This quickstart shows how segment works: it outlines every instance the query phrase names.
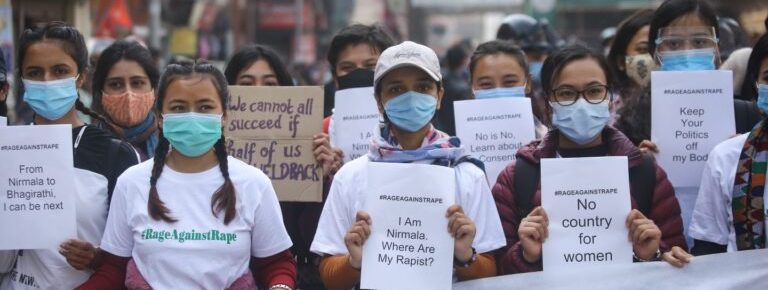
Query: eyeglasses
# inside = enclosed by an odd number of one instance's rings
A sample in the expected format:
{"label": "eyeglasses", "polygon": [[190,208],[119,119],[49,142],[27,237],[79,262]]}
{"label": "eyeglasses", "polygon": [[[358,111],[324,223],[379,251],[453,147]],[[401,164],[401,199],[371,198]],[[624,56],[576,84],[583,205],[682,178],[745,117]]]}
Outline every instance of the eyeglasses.
{"label": "eyeglasses", "polygon": [[611,93],[609,87],[605,85],[592,85],[581,91],[571,88],[566,87],[564,88],[558,88],[553,90],[551,100],[562,106],[566,106],[573,105],[581,95],[589,104],[598,104],[605,101]]}
{"label": "eyeglasses", "polygon": [[700,49],[713,48],[717,47],[719,41],[716,35],[713,27],[667,27],[659,30],[659,35],[655,42],[657,46],[657,51],[661,52],[670,51],[675,51],[693,49]]}

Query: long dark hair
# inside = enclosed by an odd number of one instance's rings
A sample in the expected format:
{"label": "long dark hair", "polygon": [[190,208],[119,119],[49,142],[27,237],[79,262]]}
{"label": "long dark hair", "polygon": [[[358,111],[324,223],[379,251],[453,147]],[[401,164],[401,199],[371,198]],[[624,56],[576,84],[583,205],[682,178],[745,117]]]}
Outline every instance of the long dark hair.
{"label": "long dark hair", "polygon": [[623,133],[637,146],[644,140],[650,140],[651,122],[651,95],[650,88],[645,88],[642,93],[638,94],[637,97],[626,99],[624,104],[618,111],[619,118],[615,122],[614,126]]}
{"label": "long dark hair", "polygon": [[109,71],[116,63],[122,60],[134,61],[141,66],[148,77],[152,88],[157,88],[159,76],[159,72],[149,50],[136,41],[118,40],[105,49],[101,54],[95,68],[92,81],[92,94],[93,98],[92,109],[96,112],[108,116],[102,106],[102,94]]}
{"label": "long dark hair", "polygon": [[744,98],[748,100],[756,100],[758,95],[757,89],[755,83],[759,80],[760,76],[761,63],[768,57],[768,34],[764,34],[757,42],[753,48],[748,62],[745,76],[741,91]]}
{"label": "long dark hair", "polygon": [[696,13],[706,25],[711,26],[715,29],[715,37],[719,37],[719,27],[717,14],[713,7],[703,0],[668,0],[663,3],[655,12],[650,25],[649,38],[649,50],[652,56],[655,56],[656,44],[655,42],[659,35],[659,29],[666,27],[675,20],[682,16],[692,13]]}
{"label": "long dark hair", "polygon": [[608,62],[616,77],[618,83],[622,91],[623,96],[628,89],[634,86],[631,80],[627,75],[625,66],[627,53],[627,49],[631,41],[637,33],[640,30],[645,26],[649,25],[654,15],[654,11],[649,9],[641,10],[632,15],[620,23],[615,37],[607,58]]}
{"label": "long dark hair", "polygon": [[[168,65],[160,80],[159,85],[156,104],[156,110],[162,113],[162,107],[168,86],[174,81],[181,79],[199,76],[210,80],[216,88],[223,108],[226,108],[226,102],[229,95],[226,79],[222,73],[212,65],[201,60],[196,62],[184,61]],[[235,189],[229,175],[228,168],[227,152],[225,146],[225,138],[223,134],[214,146],[214,151],[219,163],[220,170],[224,178],[224,182],[213,195],[211,202],[211,210],[213,215],[217,217],[219,212],[224,211],[224,223],[229,224],[234,218],[236,214],[236,200]],[[171,223],[178,221],[170,215],[170,211],[160,198],[156,185],[164,167],[169,148],[169,142],[164,136],[162,130],[159,130],[159,143],[154,156],[154,164],[150,179],[150,189],[148,201],[148,211],[151,218],[155,220],[161,220]]]}
{"label": "long dark hair", "polygon": [[[19,37],[18,44],[16,75],[16,100],[23,100],[24,88],[22,80],[22,68],[27,49],[32,45],[36,43],[48,40],[55,40],[68,55],[73,59],[77,66],[78,72],[81,77],[87,75],[88,67],[88,52],[82,34],[76,29],[62,22],[55,21],[47,23],[43,26],[26,29]],[[93,111],[87,107],[78,98],[75,103],[75,109],[95,119],[103,122],[107,122],[103,116]]]}
{"label": "long dark hair", "polygon": [[274,50],[266,46],[260,45],[252,45],[243,48],[233,55],[228,63],[224,73],[227,81],[230,85],[234,85],[237,81],[238,75],[248,68],[254,63],[259,60],[265,60],[273,70],[280,86],[293,86],[293,80],[288,71],[283,61]]}

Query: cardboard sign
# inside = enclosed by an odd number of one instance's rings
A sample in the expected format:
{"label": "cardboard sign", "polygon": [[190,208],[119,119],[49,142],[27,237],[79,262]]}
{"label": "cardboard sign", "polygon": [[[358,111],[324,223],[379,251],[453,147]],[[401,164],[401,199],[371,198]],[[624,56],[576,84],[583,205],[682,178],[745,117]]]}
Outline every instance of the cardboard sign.
{"label": "cardboard sign", "polygon": [[469,100],[454,102],[456,127],[456,133],[465,148],[476,158],[484,162],[487,180],[491,186],[495,185],[498,176],[508,164],[515,160],[515,155],[518,149],[535,139],[534,119],[530,99],[526,98],[497,98],[493,99]]}
{"label": "cardboard sign", "polygon": [[0,250],[19,249],[38,249],[55,248],[67,239],[76,237],[75,196],[76,192],[73,161],[72,132],[72,125],[39,125],[37,126],[9,126],[0,128],[0,193]]}
{"label": "cardboard sign", "polygon": [[652,108],[651,139],[658,145],[659,152],[656,158],[659,164],[665,169],[672,184],[676,187],[698,187],[703,169],[710,151],[719,143],[735,134],[735,126],[732,71],[693,71],[679,72],[653,71],[652,76]]}
{"label": "cardboard sign", "polygon": [[373,87],[355,88],[342,90],[335,92],[335,104],[332,129],[330,133],[331,142],[344,152],[344,162],[348,162],[368,153],[370,139],[377,128],[381,117],[375,100]]}
{"label": "cardboard sign", "polygon": [[454,241],[447,230],[448,220],[445,216],[447,209],[455,202],[455,182],[444,182],[454,178],[454,172],[452,168],[420,164],[376,163],[371,162],[368,168],[368,192],[362,208],[372,217],[371,234],[364,244],[361,273],[361,287],[367,289],[450,289],[452,281]]}
{"label": "cardboard sign", "polygon": [[225,123],[226,146],[229,154],[262,170],[272,181],[280,201],[322,202],[323,167],[316,162],[313,152],[313,136],[321,132],[323,115],[323,90],[319,87],[279,87],[229,86],[230,96]]}
{"label": "cardboard sign", "polygon": [[541,202],[549,218],[549,236],[543,245],[543,266],[545,271],[561,271],[586,266],[622,264],[632,263],[633,250],[628,238],[628,231],[625,222],[631,210],[631,203],[629,187],[628,163],[627,157],[564,158],[541,159]]}

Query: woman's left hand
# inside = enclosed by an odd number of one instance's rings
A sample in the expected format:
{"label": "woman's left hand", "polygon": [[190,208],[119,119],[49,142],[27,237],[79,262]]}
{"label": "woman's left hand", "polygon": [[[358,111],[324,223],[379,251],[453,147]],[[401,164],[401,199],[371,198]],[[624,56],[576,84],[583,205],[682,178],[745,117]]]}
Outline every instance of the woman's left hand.
{"label": "woman's left hand", "polygon": [[447,211],[446,216],[449,220],[448,227],[449,232],[455,240],[454,257],[461,262],[469,262],[473,254],[472,245],[476,232],[476,227],[473,221],[465,215],[461,206],[459,205],[452,205]]}
{"label": "woman's left hand", "polygon": [[324,133],[313,135],[313,153],[316,160],[318,162],[322,165],[324,178],[325,177],[335,174],[343,164],[343,153],[340,149],[331,147],[329,136]]}
{"label": "woman's left hand", "polygon": [[633,209],[630,213],[626,221],[626,225],[629,230],[629,239],[632,243],[635,256],[644,260],[650,260],[654,258],[659,248],[662,234],[660,230],[653,221],[645,217],[640,211]]}
{"label": "woman's left hand", "polygon": [[99,250],[91,244],[89,242],[75,239],[70,239],[61,244],[59,249],[59,253],[66,258],[67,262],[74,268],[78,270],[84,270],[88,268],[95,268],[100,255]]}

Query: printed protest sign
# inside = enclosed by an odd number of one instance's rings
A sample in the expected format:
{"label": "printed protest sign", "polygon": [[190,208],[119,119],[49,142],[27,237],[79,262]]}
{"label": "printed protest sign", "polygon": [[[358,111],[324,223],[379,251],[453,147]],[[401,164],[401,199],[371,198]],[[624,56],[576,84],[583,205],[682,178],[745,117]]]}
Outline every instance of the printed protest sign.
{"label": "printed protest sign", "polygon": [[632,263],[633,250],[628,238],[628,230],[624,223],[631,210],[628,165],[627,157],[562,158],[541,159],[541,202],[549,218],[549,238],[544,242],[542,258],[545,271],[558,271],[586,266]]}
{"label": "printed protest sign", "polygon": [[652,76],[652,108],[651,139],[658,145],[659,152],[656,158],[659,164],[665,169],[672,184],[676,187],[699,187],[701,175],[709,153],[716,145],[735,134],[735,126],[732,71],[693,71],[679,72],[653,71]]}
{"label": "printed protest sign", "polygon": [[487,180],[492,187],[495,183],[498,176],[508,164],[515,160],[515,154],[518,149],[535,139],[534,121],[530,99],[526,98],[495,98],[488,99],[460,101],[454,102],[456,129],[456,134],[460,139],[463,145],[472,156],[484,162]]}
{"label": "printed protest sign", "polygon": [[332,143],[344,152],[344,162],[348,162],[368,153],[369,141],[381,118],[375,100],[373,87],[367,87],[365,88],[355,88],[342,90],[335,92],[335,105],[333,117],[333,124],[329,132]]}
{"label": "printed protest sign", "polygon": [[447,230],[448,220],[445,216],[447,209],[455,202],[455,182],[443,182],[454,179],[454,172],[452,168],[420,164],[370,163],[368,170],[368,192],[362,209],[371,215],[371,234],[365,243],[363,249],[361,280],[361,287],[367,289],[450,289],[452,280],[454,242]]}
{"label": "printed protest sign", "polygon": [[68,125],[40,125],[38,126],[9,126],[0,128],[0,193],[0,250],[15,249],[35,249],[54,248],[67,239],[76,237],[75,202],[76,187],[74,181],[72,138],[72,127]]}
{"label": "printed protest sign", "polygon": [[280,200],[287,201],[320,202],[322,198],[322,166],[316,162],[313,153],[313,136],[320,133],[322,129],[323,109],[323,90],[319,87],[275,87],[229,86],[230,93],[225,124],[226,145],[228,154],[260,169],[271,179]]}

